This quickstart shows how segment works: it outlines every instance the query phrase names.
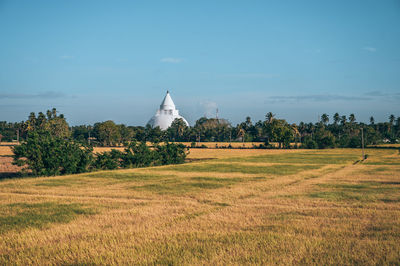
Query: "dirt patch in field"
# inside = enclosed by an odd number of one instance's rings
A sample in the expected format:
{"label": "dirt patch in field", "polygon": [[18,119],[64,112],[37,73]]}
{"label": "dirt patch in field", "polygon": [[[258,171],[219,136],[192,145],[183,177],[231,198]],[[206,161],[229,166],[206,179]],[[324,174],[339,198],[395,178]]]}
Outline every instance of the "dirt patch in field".
{"label": "dirt patch in field", "polygon": [[2,156],[7,155],[5,156],[13,155],[12,148],[11,150],[12,146],[10,145],[4,145],[2,142],[0,145],[0,156]]}

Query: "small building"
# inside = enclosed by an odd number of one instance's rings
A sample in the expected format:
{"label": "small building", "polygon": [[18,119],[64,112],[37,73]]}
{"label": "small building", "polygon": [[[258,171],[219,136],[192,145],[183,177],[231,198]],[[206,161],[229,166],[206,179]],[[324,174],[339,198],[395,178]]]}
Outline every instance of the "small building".
{"label": "small building", "polygon": [[187,126],[189,126],[188,121],[187,123],[186,119],[179,115],[179,110],[177,110],[173,101],[170,95],[169,91],[167,91],[167,93],[165,97],[155,115],[151,118],[147,124],[154,128],[155,127],[159,126],[162,130],[166,130],[169,126],[170,127],[173,121],[178,118],[182,119]]}

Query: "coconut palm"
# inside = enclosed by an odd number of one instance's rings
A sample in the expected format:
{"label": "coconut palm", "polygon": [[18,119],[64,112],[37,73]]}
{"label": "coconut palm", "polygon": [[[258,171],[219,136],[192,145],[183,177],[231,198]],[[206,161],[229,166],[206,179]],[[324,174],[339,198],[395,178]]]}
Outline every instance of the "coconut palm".
{"label": "coconut palm", "polygon": [[296,124],[292,124],[291,127],[291,131],[292,129],[293,136],[295,140],[295,144],[297,147],[297,142],[298,138],[296,138],[300,136],[300,133]]}
{"label": "coconut palm", "polygon": [[373,125],[374,125],[374,123],[375,121],[373,116],[371,116],[370,119],[370,124]]}
{"label": "coconut palm", "polygon": [[345,115],[343,115],[342,117],[341,115],[341,120],[340,121],[342,125],[345,125],[347,121],[347,119]]}
{"label": "coconut palm", "polygon": [[271,123],[275,116],[276,115],[271,112],[268,112],[266,115],[266,121],[267,123]]}
{"label": "coconut palm", "polygon": [[242,139],[242,142],[244,142],[245,130],[242,128],[241,127],[238,131],[237,137]]}
{"label": "coconut palm", "polygon": [[389,122],[391,125],[392,126],[393,126],[395,119],[395,117],[392,113],[389,117]]}
{"label": "coconut palm", "polygon": [[338,113],[335,113],[333,117],[334,123],[336,125],[339,123],[340,119],[340,117]]}
{"label": "coconut palm", "polygon": [[325,113],[324,114],[323,113],[321,117],[321,121],[325,126],[329,121],[329,116]]}
{"label": "coconut palm", "polygon": [[246,118],[245,124],[246,122],[246,127],[248,128],[252,126],[252,122],[250,117],[248,115]]}
{"label": "coconut palm", "polygon": [[355,115],[354,114],[350,114],[349,117],[349,119],[350,123],[354,123],[356,120]]}

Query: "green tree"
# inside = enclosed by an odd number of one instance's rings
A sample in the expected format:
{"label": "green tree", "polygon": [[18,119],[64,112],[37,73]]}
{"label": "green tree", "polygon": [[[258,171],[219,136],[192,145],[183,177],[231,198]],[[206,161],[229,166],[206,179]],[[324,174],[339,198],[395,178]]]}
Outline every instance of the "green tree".
{"label": "green tree", "polygon": [[371,116],[370,119],[370,124],[373,125],[375,124],[375,120],[373,116]]}
{"label": "green tree", "polygon": [[271,112],[268,112],[266,115],[266,123],[272,123],[273,120],[275,116],[276,115]]}
{"label": "green tree", "polygon": [[335,138],[332,133],[328,130],[321,128],[316,133],[315,140],[319,149],[332,148],[336,147],[335,146]]}
{"label": "green tree", "polygon": [[118,143],[119,143],[120,138],[120,134],[118,126],[113,122],[113,121],[109,120],[108,121],[97,123],[94,126],[94,132],[95,136],[99,142],[103,144],[103,146],[112,146]]}
{"label": "green tree", "polygon": [[45,126],[45,130],[49,131],[53,136],[64,138],[68,138],[71,134],[68,123],[66,122],[65,118],[60,116],[61,117],[53,117],[52,119],[48,120]]}
{"label": "green tree", "polygon": [[340,121],[342,126],[346,125],[347,121],[347,119],[345,115],[343,115],[342,117],[341,115],[341,120]]}
{"label": "green tree", "polygon": [[333,117],[334,123],[336,125],[340,122],[340,118],[339,113],[335,113]]}
{"label": "green tree", "polygon": [[352,125],[356,120],[355,115],[354,114],[350,114],[349,117],[349,121]]}
{"label": "green tree", "polygon": [[325,126],[329,121],[329,117],[325,112],[321,117],[321,121]]}
{"label": "green tree", "polygon": [[181,118],[177,118],[172,122],[170,127],[167,129],[167,133],[169,137],[170,140],[179,141],[184,141],[185,139],[184,140],[185,133],[187,133],[188,128],[185,122]]}
{"label": "green tree", "polygon": [[52,135],[58,137],[68,138],[71,134],[68,123],[67,124],[66,120],[63,115],[57,116],[57,112],[54,107],[51,112],[49,109],[47,112],[47,117],[40,111],[37,118],[34,112],[31,112],[26,122],[24,122],[23,131],[29,132],[38,130],[43,131],[48,131]]}
{"label": "green tree", "polygon": [[28,133],[27,140],[20,145],[13,147],[13,152],[14,164],[21,166],[27,165],[27,169],[30,169],[34,175],[50,175],[71,174],[80,173],[88,171],[93,158],[91,149],[80,145],[69,140],[51,135],[49,131],[37,130]]}
{"label": "green tree", "polygon": [[284,120],[282,119],[273,119],[271,123],[267,122],[268,120],[266,121],[265,126],[265,130],[267,137],[269,140],[278,142],[279,146],[279,148],[285,147],[289,147],[290,146],[290,142],[293,136],[290,125]]}

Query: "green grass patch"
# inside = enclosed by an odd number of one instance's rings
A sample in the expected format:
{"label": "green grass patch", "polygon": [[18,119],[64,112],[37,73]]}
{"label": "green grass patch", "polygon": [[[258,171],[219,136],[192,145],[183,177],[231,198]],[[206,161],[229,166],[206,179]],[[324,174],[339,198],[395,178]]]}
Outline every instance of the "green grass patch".
{"label": "green grass patch", "polygon": [[199,201],[199,202],[210,205],[214,206],[225,207],[231,206],[230,204],[222,202],[217,202],[209,200],[203,200]]}
{"label": "green grass patch", "polygon": [[198,181],[215,182],[225,184],[232,184],[245,181],[244,180],[244,178],[227,178],[209,177],[194,177],[190,179],[193,180]]}
{"label": "green grass patch", "polygon": [[373,202],[379,201],[386,202],[397,202],[399,199],[400,186],[395,184],[390,184],[382,182],[371,181],[368,181],[355,184],[318,184],[317,186],[324,189],[330,189],[328,190],[320,191],[309,193],[308,196],[314,198],[322,198],[327,200],[336,201],[350,201]]}
{"label": "green grass patch", "polygon": [[54,187],[64,186],[69,187],[77,185],[87,184],[88,182],[85,180],[81,178],[68,178],[56,179],[50,178],[41,181],[35,184],[35,186]]}
{"label": "green grass patch", "polygon": [[19,230],[31,227],[42,228],[53,223],[68,223],[80,215],[89,215],[97,213],[94,210],[79,204],[60,204],[52,202],[47,202],[43,203],[33,203],[29,204],[25,203],[19,203],[4,205],[0,206],[0,234],[12,230]]}
{"label": "green grass patch", "polygon": [[158,168],[154,168],[154,170],[159,171],[167,171],[192,172],[209,172],[230,173],[239,172],[237,173],[252,174],[258,174],[281,175],[286,175],[295,174],[301,171],[308,170],[318,169],[322,167],[321,165],[296,165],[284,164],[263,166],[259,166],[228,163],[210,163],[204,164],[188,164]]}
{"label": "green grass patch", "polygon": [[287,163],[310,164],[345,164],[353,162],[360,159],[360,155],[350,154],[340,154],[318,153],[312,153],[302,152],[300,153],[293,153],[271,154],[258,156],[244,157],[239,157],[221,160],[221,161],[238,162],[254,162],[277,163]]}
{"label": "green grass patch", "polygon": [[156,183],[130,187],[132,189],[138,191],[143,191],[152,192],[160,194],[185,194],[189,192],[205,190],[206,189],[216,189],[224,187],[225,185],[219,183],[213,182],[187,182],[177,183],[165,182],[163,183]]}
{"label": "green grass patch", "polygon": [[397,158],[392,158],[394,157],[386,158],[384,157],[379,160],[380,161],[373,160],[369,161],[368,158],[365,162],[364,160],[364,164],[369,165],[400,165],[400,156]]}
{"label": "green grass patch", "polygon": [[[134,186],[129,188],[139,191],[145,191],[157,193],[162,194],[184,194],[188,192],[194,192],[204,190],[212,189],[216,189],[230,186],[241,182],[250,181],[254,181],[253,178],[245,179],[247,178],[234,178],[204,177],[192,177],[190,178],[172,178],[168,179],[160,180],[156,183],[147,184]],[[258,176],[255,180],[260,180]]]}
{"label": "green grass patch", "polygon": [[149,173],[126,172],[114,171],[101,171],[99,172],[92,173],[84,175],[87,177],[94,178],[99,178],[110,179],[126,181],[138,181],[155,180],[167,177],[175,177],[172,175],[165,175]]}

